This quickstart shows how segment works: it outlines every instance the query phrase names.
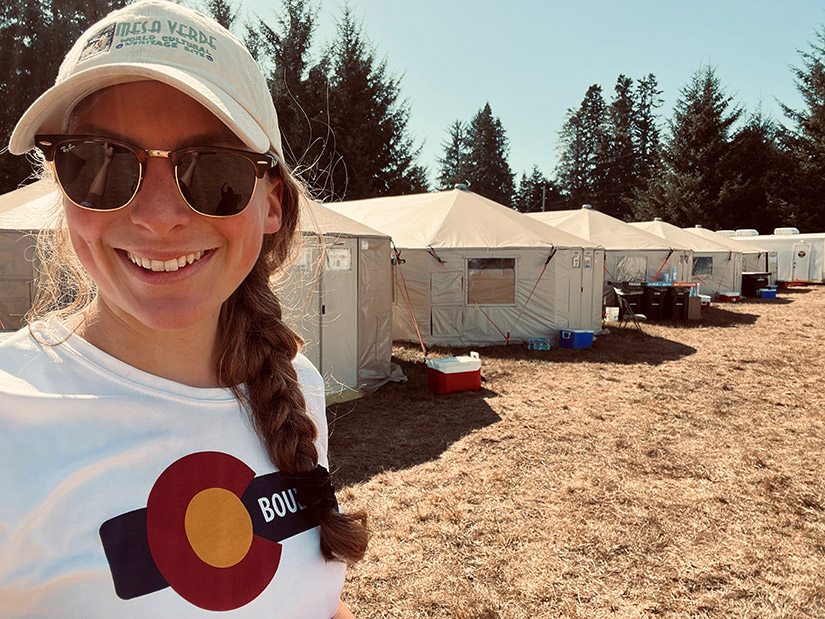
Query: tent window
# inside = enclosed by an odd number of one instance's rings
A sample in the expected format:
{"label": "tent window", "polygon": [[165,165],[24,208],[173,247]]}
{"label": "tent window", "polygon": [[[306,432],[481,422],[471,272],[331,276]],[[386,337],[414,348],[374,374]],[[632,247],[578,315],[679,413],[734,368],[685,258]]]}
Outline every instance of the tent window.
{"label": "tent window", "polygon": [[623,282],[643,282],[647,280],[647,258],[642,256],[626,256],[617,261],[615,276],[616,281]]}
{"label": "tent window", "polygon": [[693,275],[701,277],[710,277],[713,273],[713,261],[712,257],[694,257],[693,264]]}
{"label": "tent window", "polygon": [[474,258],[468,260],[468,287],[467,304],[498,305],[511,305],[515,303],[515,258]]}

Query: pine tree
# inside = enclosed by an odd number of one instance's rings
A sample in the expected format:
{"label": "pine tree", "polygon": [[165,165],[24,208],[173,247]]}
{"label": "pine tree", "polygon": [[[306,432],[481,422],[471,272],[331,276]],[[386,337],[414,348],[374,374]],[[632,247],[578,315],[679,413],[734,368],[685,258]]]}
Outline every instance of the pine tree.
{"label": "pine tree", "polygon": [[285,156],[289,165],[295,167],[307,183],[314,188],[326,186],[323,171],[313,164],[331,137],[327,118],[328,68],[325,64],[312,62],[310,51],[315,30],[318,8],[312,6],[308,0],[282,0],[281,10],[276,16],[276,24],[274,28],[261,18],[246,27],[246,44],[268,78],[269,87],[278,116]]}
{"label": "pine tree", "polygon": [[400,79],[390,75],[386,60],[377,60],[374,46],[367,40],[349,8],[345,8],[337,29],[337,37],[327,52],[325,62],[329,69],[329,99],[328,116],[332,137],[321,157],[321,162],[330,172],[332,193],[339,198],[355,199],[427,191],[426,170],[415,162],[420,152],[406,132],[410,111],[408,104],[400,98]]}
{"label": "pine tree", "polygon": [[0,115],[0,193],[12,190],[31,175],[31,165],[25,157],[11,155],[4,150],[14,126],[31,103],[54,83],[61,62],[72,45],[84,30],[114,9],[124,5],[126,0],[16,0],[0,3],[0,91],[3,103]]}
{"label": "pine tree", "polygon": [[212,16],[212,18],[225,28],[231,30],[238,16],[239,10],[237,7],[233,9],[232,5],[226,0],[205,0],[204,12]]}
{"label": "pine tree", "polygon": [[511,206],[514,192],[514,175],[508,163],[508,141],[501,120],[493,116],[490,104],[486,103],[471,120],[467,132],[469,147],[469,172],[470,190],[507,206]]}
{"label": "pine tree", "polygon": [[556,183],[545,177],[538,167],[534,164],[529,175],[522,174],[514,200],[514,208],[522,213],[558,210],[566,207],[566,203]]}
{"label": "pine tree", "polygon": [[725,174],[723,170],[724,163],[729,153],[732,127],[742,115],[742,110],[732,105],[732,98],[724,93],[714,68],[704,66],[692,76],[691,80],[682,90],[670,124],[670,135],[662,153],[664,167],[662,177],[653,182],[637,208],[637,214],[655,214],[678,226],[692,226],[698,224],[716,229],[724,218],[725,199],[735,188],[738,180]]}
{"label": "pine tree", "polygon": [[788,199],[794,187],[798,186],[799,171],[792,153],[782,146],[782,132],[773,121],[767,118],[759,111],[751,116],[747,122],[732,139],[728,155],[722,166],[724,174],[729,178],[735,178],[738,182],[724,195],[724,208],[718,214],[717,226],[732,229],[743,227],[759,229],[763,233],[771,233],[775,227],[790,225],[803,225],[797,208]]}
{"label": "pine tree", "polygon": [[825,201],[825,25],[817,31],[809,50],[800,52],[802,64],[792,69],[797,89],[802,96],[804,107],[800,110],[794,110],[786,105],[782,106],[785,114],[795,125],[794,130],[783,139],[796,161],[797,177],[790,199],[795,205],[790,211],[791,219],[784,221],[783,225],[794,225],[804,230],[825,230],[825,209],[821,208]]}
{"label": "pine tree", "polygon": [[438,190],[452,189],[456,184],[464,184],[469,182],[469,148],[466,124],[459,120],[455,120],[448,129],[448,140],[442,143],[445,155],[437,160],[439,165]]}
{"label": "pine tree", "polygon": [[635,96],[634,134],[639,168],[637,172],[640,179],[651,179],[660,162],[660,132],[656,110],[662,106],[663,102],[661,98],[662,91],[658,89],[658,83],[654,74],[649,74],[642,79],[637,80]]}
{"label": "pine tree", "polygon": [[557,171],[557,175],[562,191],[568,196],[572,204],[590,203],[600,207],[603,201],[599,195],[606,189],[608,138],[606,123],[606,105],[602,96],[602,88],[596,84],[589,87],[578,110],[568,110],[567,118],[560,132],[560,146],[562,151]]}
{"label": "pine tree", "polygon": [[635,105],[632,80],[621,74],[617,80],[613,99],[607,109],[607,147],[604,164],[605,170],[602,190],[598,197],[601,204],[601,211],[618,219],[629,219],[630,210],[640,168],[634,135],[635,121]]}

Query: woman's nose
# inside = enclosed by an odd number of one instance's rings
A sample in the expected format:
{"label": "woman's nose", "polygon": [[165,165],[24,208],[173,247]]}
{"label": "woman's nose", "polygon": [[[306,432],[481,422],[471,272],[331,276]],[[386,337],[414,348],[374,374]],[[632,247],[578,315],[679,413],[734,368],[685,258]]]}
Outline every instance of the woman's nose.
{"label": "woman's nose", "polygon": [[144,167],[144,176],[138,192],[129,207],[130,216],[133,223],[150,231],[157,236],[165,236],[177,228],[187,224],[194,214],[186,203],[177,186],[174,167],[169,159],[160,157],[150,157]]}

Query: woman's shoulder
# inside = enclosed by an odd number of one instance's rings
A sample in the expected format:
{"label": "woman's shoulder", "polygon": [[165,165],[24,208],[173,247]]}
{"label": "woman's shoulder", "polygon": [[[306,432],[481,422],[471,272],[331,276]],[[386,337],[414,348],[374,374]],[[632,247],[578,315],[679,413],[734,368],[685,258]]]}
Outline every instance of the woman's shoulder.
{"label": "woman's shoulder", "polygon": [[320,390],[320,395],[324,395],[324,382],[322,376],[312,362],[305,356],[299,352],[293,360],[293,367],[295,368],[298,380],[306,394],[310,394]]}
{"label": "woman's shoulder", "polygon": [[0,371],[5,371],[10,372],[18,370],[22,364],[27,363],[43,354],[43,346],[33,337],[28,327],[24,327],[19,330],[14,332],[6,332],[0,333]]}

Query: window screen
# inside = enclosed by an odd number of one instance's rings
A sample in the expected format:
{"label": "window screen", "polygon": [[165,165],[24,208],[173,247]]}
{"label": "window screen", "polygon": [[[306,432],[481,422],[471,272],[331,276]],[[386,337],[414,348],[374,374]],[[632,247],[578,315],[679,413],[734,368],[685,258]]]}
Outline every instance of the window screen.
{"label": "window screen", "polygon": [[712,276],[713,272],[713,261],[712,257],[694,257],[693,264],[693,276],[706,277]]}
{"label": "window screen", "polygon": [[474,258],[468,260],[468,289],[467,300],[468,304],[499,305],[510,305],[515,303],[515,258]]}
{"label": "window screen", "polygon": [[617,262],[615,275],[616,281],[623,282],[644,282],[647,278],[647,258],[640,256],[627,256],[619,259]]}

